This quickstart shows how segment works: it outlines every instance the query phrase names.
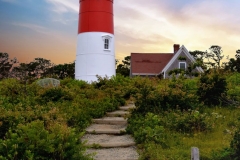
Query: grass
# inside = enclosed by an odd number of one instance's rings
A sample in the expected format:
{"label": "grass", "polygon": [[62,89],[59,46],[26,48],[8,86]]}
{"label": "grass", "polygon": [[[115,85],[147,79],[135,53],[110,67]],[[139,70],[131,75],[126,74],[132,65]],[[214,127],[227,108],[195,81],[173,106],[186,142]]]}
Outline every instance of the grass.
{"label": "grass", "polygon": [[[213,152],[217,152],[224,149],[224,148],[229,147],[231,140],[236,129],[239,124],[238,119],[240,116],[240,109],[234,108],[218,108],[210,108],[202,110],[210,115],[208,121],[213,123],[212,124],[213,129],[210,131],[194,133],[181,133],[167,129],[166,130],[166,134],[170,135],[167,140],[170,147],[168,148],[164,148],[158,144],[153,143],[145,144],[142,148],[144,152],[140,151],[142,154],[142,159],[157,160],[182,160],[189,159],[191,154],[191,147],[198,147],[200,151],[200,156],[202,160],[213,160]],[[138,147],[141,148],[141,146]]]}

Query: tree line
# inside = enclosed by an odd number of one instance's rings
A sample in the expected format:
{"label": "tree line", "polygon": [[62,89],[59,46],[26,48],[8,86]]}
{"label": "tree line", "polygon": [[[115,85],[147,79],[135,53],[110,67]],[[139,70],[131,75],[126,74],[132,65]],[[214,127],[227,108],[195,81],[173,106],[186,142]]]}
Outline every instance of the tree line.
{"label": "tree line", "polygon": [[74,78],[75,62],[56,65],[49,60],[42,58],[35,58],[32,62],[26,63],[19,63],[17,59],[16,58],[10,59],[9,54],[0,52],[0,80],[6,78],[14,78],[18,79],[22,81],[33,81],[39,78],[48,77],[56,78],[61,79],[68,77]]}
{"label": "tree line", "polygon": [[[16,78],[23,81],[33,81],[39,78],[48,77],[63,79],[67,77],[74,78],[75,68],[75,62],[56,65],[49,60],[42,58],[35,58],[32,62],[26,63],[19,63],[16,58],[10,59],[9,54],[7,53],[0,52],[0,80],[6,78]],[[188,52],[192,55],[196,61],[196,63],[189,66],[186,71],[187,74],[191,74],[192,70],[196,67],[201,67],[206,72],[212,69],[222,69],[226,71],[236,72],[234,71],[240,72],[240,49],[237,50],[234,58],[228,59],[228,62],[220,63],[224,57],[222,47],[217,45],[212,45],[208,51],[201,51],[197,50]],[[116,60],[116,73],[128,77],[130,73],[131,56],[125,56],[121,63],[119,63],[119,60]]]}

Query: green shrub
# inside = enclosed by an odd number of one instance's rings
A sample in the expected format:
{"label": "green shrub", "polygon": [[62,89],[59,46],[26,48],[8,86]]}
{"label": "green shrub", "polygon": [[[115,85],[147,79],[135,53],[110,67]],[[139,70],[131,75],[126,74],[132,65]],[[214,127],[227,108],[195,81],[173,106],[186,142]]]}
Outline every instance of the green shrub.
{"label": "green shrub", "polygon": [[160,117],[151,113],[147,113],[146,116],[142,117],[143,116],[138,116],[129,119],[129,124],[127,128],[127,132],[132,133],[137,143],[156,143],[160,145],[164,148],[170,147],[167,141],[167,134],[165,134],[165,130],[163,126],[161,126],[160,119]]}
{"label": "green shrub", "polygon": [[10,130],[6,136],[4,140],[0,140],[0,158],[3,159],[45,159],[49,160],[60,159],[64,160],[65,159],[90,159],[83,155],[85,149],[79,138],[81,135],[76,134],[74,130],[64,125],[56,123],[51,125],[46,129],[42,121],[37,120],[32,122],[25,125],[19,124],[14,132]]}
{"label": "green shrub", "polygon": [[25,93],[26,87],[22,84],[19,83],[21,82],[15,79],[5,79],[1,81],[2,85],[0,85],[0,95],[4,97],[7,97],[9,99],[9,103],[15,104],[19,102],[21,97],[26,96],[26,91]]}
{"label": "green shrub", "polygon": [[185,80],[186,79],[173,79],[167,82],[165,81],[156,81],[143,78],[141,79],[136,79],[134,84],[133,84],[135,88],[134,88],[132,93],[134,94],[133,96],[136,100],[135,105],[136,103],[137,109],[135,112],[138,112],[144,114],[148,112],[158,113],[164,110],[179,109],[183,110],[194,109],[200,106],[198,102],[198,96],[191,91],[188,90],[187,85],[184,84]]}
{"label": "green shrub", "polygon": [[168,122],[170,126],[169,127],[178,132],[183,133],[196,133],[206,131],[211,131],[211,130],[213,127],[213,122],[209,122],[208,119],[211,117],[205,113],[200,113],[199,111],[195,110],[191,110],[184,112],[176,111],[176,110],[171,113],[168,114],[170,115],[168,119],[169,122]]}
{"label": "green shrub", "polygon": [[217,160],[229,160],[233,159],[236,160],[238,159],[234,159],[232,155],[233,155],[234,151],[230,148],[224,148],[224,149],[216,151],[213,151],[212,154],[212,159]]}
{"label": "green shrub", "polygon": [[235,86],[234,88],[230,88],[227,92],[227,94],[231,100],[238,101],[240,101],[240,86]]}
{"label": "green shrub", "polygon": [[232,101],[234,101],[239,102],[240,100],[240,75],[239,73],[235,73],[233,74],[228,76],[227,79],[228,89],[227,94]]}
{"label": "green shrub", "polygon": [[203,75],[200,79],[200,84],[197,93],[199,96],[199,100],[205,104],[208,105],[219,105],[223,104],[226,100],[227,85],[226,78],[221,75],[218,73],[213,73],[211,74],[207,74]]}
{"label": "green shrub", "polygon": [[44,93],[40,95],[40,99],[38,99],[44,103],[50,102],[50,101],[54,102],[68,100],[72,100],[73,98],[74,97],[70,94],[71,93],[67,91],[62,88],[58,87],[59,88],[50,88],[46,90],[45,91]]}
{"label": "green shrub", "polygon": [[234,157],[238,158],[236,159],[239,160],[240,158],[240,129],[238,129],[235,133],[231,142],[230,147],[234,152]]}
{"label": "green shrub", "polygon": [[86,88],[90,86],[86,81],[72,79],[70,78],[66,78],[62,80],[61,81],[61,85],[63,86],[67,86],[69,88],[75,88],[82,89]]}

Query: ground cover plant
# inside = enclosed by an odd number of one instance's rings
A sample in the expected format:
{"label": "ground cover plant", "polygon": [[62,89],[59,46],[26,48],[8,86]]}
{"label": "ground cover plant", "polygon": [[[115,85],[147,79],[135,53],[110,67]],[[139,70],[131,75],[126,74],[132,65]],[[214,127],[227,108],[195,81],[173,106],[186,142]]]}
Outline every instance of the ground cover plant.
{"label": "ground cover plant", "polygon": [[[103,77],[98,77],[98,81],[91,84],[81,81],[66,78],[62,80],[59,87],[47,86],[49,87],[40,87],[36,81],[30,84],[14,79],[4,79],[0,81],[0,159],[91,159],[84,153],[86,149],[83,142],[78,140],[83,134],[85,129],[91,122],[92,118],[102,117],[106,112],[114,110],[119,106],[124,104],[129,99],[134,100],[137,108],[132,112],[132,116],[128,118],[129,123],[127,132],[133,135],[138,146],[141,159],[151,160],[186,159],[190,159],[190,147],[199,147],[201,159],[210,160],[224,160],[233,159],[239,157],[240,149],[239,141],[240,121],[240,114],[239,103],[240,95],[238,89],[240,86],[240,74],[234,73],[221,73],[213,72],[200,78],[188,79],[183,76],[177,78],[173,76],[172,80],[164,80],[157,78],[148,78],[138,77],[130,78],[119,75],[111,78]],[[218,91],[218,96],[214,93]]]}
{"label": "ground cover plant", "polygon": [[161,160],[178,159],[182,160],[190,158],[190,151],[191,147],[199,147],[201,159],[206,160],[219,160],[238,159],[239,155],[239,146],[240,110],[238,107],[238,99],[240,95],[234,89],[240,81],[235,78],[236,74],[225,74],[214,72],[199,78],[187,79],[182,76],[168,80],[164,80],[141,78],[133,80],[133,96],[135,100],[137,108],[132,112],[132,116],[128,119],[129,123],[127,131],[133,135],[138,145],[142,160]]}
{"label": "ground cover plant", "polygon": [[115,110],[118,106],[126,104],[124,97],[128,97],[122,85],[129,80],[120,76],[119,76],[109,80],[105,77],[92,84],[67,78],[61,81],[60,86],[56,87],[52,86],[40,87],[36,81],[30,84],[23,83],[16,79],[2,79],[0,87],[0,159],[71,159],[77,159],[86,160],[91,159],[88,155],[84,154],[86,149],[84,142],[80,142],[80,138],[84,133],[85,128],[90,124],[92,119],[95,118],[101,117],[108,111]]}

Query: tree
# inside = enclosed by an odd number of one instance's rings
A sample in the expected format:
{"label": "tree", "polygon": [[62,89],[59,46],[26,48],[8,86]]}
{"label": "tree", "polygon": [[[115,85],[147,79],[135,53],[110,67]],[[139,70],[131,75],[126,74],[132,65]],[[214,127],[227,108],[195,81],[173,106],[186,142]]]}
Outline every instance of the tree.
{"label": "tree", "polygon": [[240,72],[240,50],[237,50],[235,56],[236,59],[232,58],[228,61],[230,62],[227,62],[225,66],[225,70],[229,70],[233,72],[235,71]]}
{"label": "tree", "polygon": [[196,63],[192,65],[200,67],[203,69],[206,69],[207,67],[204,63],[204,57],[205,57],[207,52],[205,50],[205,52],[197,50],[193,51],[189,51],[189,52],[193,57],[196,61]]}
{"label": "tree", "polygon": [[74,78],[75,76],[75,62],[73,62],[68,64],[64,63],[66,64],[61,64],[54,66],[48,70],[50,71],[48,72],[52,72],[54,76],[55,76],[60,79],[63,79],[67,77]]}
{"label": "tree", "polygon": [[222,47],[217,45],[212,45],[209,49],[209,51],[205,51],[205,52],[197,50],[192,52],[190,51],[189,53],[195,58],[197,65],[202,67],[204,70],[217,67],[218,68],[220,68],[221,60],[223,59],[224,55],[222,55]]}
{"label": "tree", "polygon": [[207,52],[206,55],[206,60],[207,58],[209,65],[210,63],[213,67],[217,66],[216,67],[220,68],[220,63],[224,56],[223,54],[222,56],[222,52],[223,52],[221,47],[217,45],[213,45],[209,48],[210,52]]}
{"label": "tree", "polygon": [[30,81],[30,82],[35,80],[39,78],[50,76],[51,72],[50,74],[49,70],[52,65],[51,61],[43,58],[35,58],[34,61],[33,61],[29,63],[21,63],[17,66],[13,68],[14,77],[19,79],[20,80],[25,82]]}
{"label": "tree", "polygon": [[122,64],[118,64],[117,66],[116,73],[122,74],[122,75],[126,77],[129,76],[130,76],[130,68],[131,60],[131,56],[127,56],[123,59],[125,60],[122,60]]}
{"label": "tree", "polygon": [[10,76],[11,68],[12,70],[13,65],[17,63],[17,59],[16,58],[12,59],[10,59],[8,53],[4,53],[0,52],[0,79],[7,78]]}
{"label": "tree", "polygon": [[236,56],[235,54],[236,59],[239,58],[240,58],[240,49],[236,51]]}

